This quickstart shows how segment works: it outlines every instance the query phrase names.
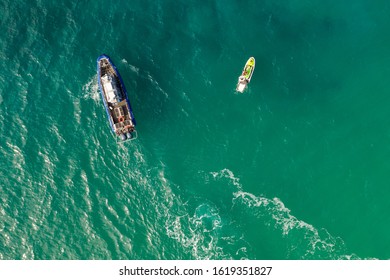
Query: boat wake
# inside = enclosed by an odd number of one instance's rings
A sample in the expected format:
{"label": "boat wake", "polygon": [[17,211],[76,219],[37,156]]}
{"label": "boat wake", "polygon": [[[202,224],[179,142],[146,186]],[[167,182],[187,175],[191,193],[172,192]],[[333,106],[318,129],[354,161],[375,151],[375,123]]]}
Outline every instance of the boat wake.
{"label": "boat wake", "polygon": [[83,97],[85,99],[92,99],[96,102],[99,102],[101,99],[98,88],[97,77],[97,75],[95,75],[89,79],[82,87]]}
{"label": "boat wake", "polygon": [[140,70],[139,68],[129,63],[126,59],[122,59],[121,61],[125,66],[130,68],[131,71],[137,75],[139,74],[139,70]]}
{"label": "boat wake", "polygon": [[218,172],[212,172],[210,173],[215,180],[227,180],[229,185],[235,188],[232,201],[233,204],[232,211],[240,211],[246,216],[252,217],[269,230],[280,234],[281,242],[285,245],[287,252],[287,258],[292,259],[360,259],[357,255],[348,252],[344,241],[339,237],[334,237],[325,229],[317,229],[312,225],[305,222],[292,215],[290,211],[279,198],[275,198],[271,199],[244,191],[239,179],[228,169],[224,169]]}
{"label": "boat wake", "polygon": [[218,239],[218,231],[221,227],[221,218],[216,208],[209,204],[205,203],[199,205],[195,210],[193,214],[173,215],[169,213],[166,225],[166,230],[169,237],[179,242],[183,247],[185,249],[190,252],[195,259],[225,259],[230,257],[224,254],[223,249],[217,245]]}

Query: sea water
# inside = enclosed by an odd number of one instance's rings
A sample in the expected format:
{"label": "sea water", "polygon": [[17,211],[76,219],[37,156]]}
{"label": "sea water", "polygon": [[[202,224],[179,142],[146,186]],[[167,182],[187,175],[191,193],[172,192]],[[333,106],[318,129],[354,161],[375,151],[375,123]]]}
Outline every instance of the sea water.
{"label": "sea water", "polygon": [[[1,19],[0,56],[0,259],[372,259],[388,259],[390,255],[390,82],[389,27],[390,3],[386,1],[306,1],[302,0],[262,1],[178,1],[166,0],[144,1],[47,1],[3,0],[0,4]],[[138,139],[124,145],[115,143],[97,87],[96,58],[103,53],[109,55],[116,65],[126,85],[137,123]],[[244,94],[235,93],[237,79],[249,56],[255,56],[257,64],[252,80]]]}

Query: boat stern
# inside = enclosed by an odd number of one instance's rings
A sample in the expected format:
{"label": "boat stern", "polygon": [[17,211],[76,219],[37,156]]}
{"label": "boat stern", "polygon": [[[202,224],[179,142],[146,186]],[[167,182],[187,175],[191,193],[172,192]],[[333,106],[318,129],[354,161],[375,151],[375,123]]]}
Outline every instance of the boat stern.
{"label": "boat stern", "polygon": [[240,83],[242,82],[238,83],[236,90],[241,93],[243,93],[246,87],[246,83]]}

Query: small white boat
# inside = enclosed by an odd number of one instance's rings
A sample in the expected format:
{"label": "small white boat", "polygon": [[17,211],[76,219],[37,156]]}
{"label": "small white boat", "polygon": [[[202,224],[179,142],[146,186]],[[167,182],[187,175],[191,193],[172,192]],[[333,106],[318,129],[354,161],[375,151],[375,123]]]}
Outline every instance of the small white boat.
{"label": "small white boat", "polygon": [[255,67],[255,59],[254,57],[250,57],[246,63],[242,73],[239,77],[236,89],[238,92],[243,93],[247,86],[247,85],[251,80]]}

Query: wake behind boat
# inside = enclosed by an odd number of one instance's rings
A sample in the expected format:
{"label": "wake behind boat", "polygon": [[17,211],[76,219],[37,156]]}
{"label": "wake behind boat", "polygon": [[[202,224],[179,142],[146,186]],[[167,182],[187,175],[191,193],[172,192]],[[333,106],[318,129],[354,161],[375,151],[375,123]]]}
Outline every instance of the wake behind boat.
{"label": "wake behind boat", "polygon": [[242,73],[238,80],[237,86],[236,89],[239,92],[243,93],[251,79],[255,68],[255,59],[254,57],[250,57],[246,63]]}
{"label": "wake behind boat", "polygon": [[135,120],[128,97],[127,92],[121,77],[115,66],[109,57],[103,54],[97,58],[97,65],[98,83],[112,132],[123,142],[137,138],[137,134],[135,128]]}

